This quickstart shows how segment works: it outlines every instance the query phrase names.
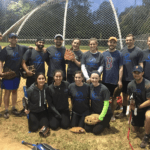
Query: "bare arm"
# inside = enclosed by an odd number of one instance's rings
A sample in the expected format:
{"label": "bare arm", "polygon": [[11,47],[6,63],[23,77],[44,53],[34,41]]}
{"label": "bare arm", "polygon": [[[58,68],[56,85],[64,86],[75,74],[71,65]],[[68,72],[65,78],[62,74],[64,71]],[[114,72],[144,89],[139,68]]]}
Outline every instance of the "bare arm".
{"label": "bare arm", "polygon": [[143,69],[143,62],[142,62],[140,63],[139,64]]}
{"label": "bare arm", "polygon": [[122,88],[122,82],[123,70],[123,66],[120,66],[119,69],[119,77],[118,84],[119,88]]}
{"label": "bare arm", "polygon": [[0,61],[0,73],[2,73],[3,67],[3,63],[4,62]]}
{"label": "bare arm", "polygon": [[25,71],[28,75],[28,76],[32,76],[34,73],[28,70],[27,66],[26,65],[25,60],[22,60],[22,66]]}
{"label": "bare arm", "polygon": [[75,59],[71,60],[79,67],[81,67],[81,62],[80,62]]}
{"label": "bare arm", "polygon": [[141,104],[140,105],[139,107],[140,109],[145,107],[150,106],[150,97],[149,99]]}

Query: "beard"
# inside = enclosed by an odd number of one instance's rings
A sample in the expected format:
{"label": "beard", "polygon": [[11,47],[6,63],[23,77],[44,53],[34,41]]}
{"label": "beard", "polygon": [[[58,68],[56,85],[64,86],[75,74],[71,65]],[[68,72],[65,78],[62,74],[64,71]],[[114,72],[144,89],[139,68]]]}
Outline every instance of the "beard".
{"label": "beard", "polygon": [[37,45],[38,49],[41,50],[43,49],[44,45]]}

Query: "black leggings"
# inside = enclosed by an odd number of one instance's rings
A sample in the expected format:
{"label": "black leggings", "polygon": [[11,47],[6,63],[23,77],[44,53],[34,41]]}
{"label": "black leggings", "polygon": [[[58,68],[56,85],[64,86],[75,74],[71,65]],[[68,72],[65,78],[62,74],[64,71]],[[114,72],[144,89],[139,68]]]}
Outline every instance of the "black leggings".
{"label": "black leggings", "polygon": [[85,128],[86,132],[91,132],[95,134],[96,135],[97,135],[103,132],[104,129],[109,126],[109,123],[112,116],[112,112],[111,114],[105,116],[103,120],[103,121],[100,122],[95,125],[89,125],[85,124]]}
{"label": "black leggings", "polygon": [[67,129],[70,125],[70,114],[69,110],[65,111],[59,111],[59,113],[60,113],[62,118],[60,119],[56,118],[53,114],[54,113],[49,113],[49,124],[51,129],[55,130],[59,127],[64,128],[62,129]]}
{"label": "black leggings", "polygon": [[84,122],[85,116],[89,115],[90,114],[89,111],[85,111],[87,112],[83,114],[85,115],[80,115],[74,112],[72,112],[71,123],[71,127],[75,127],[79,126],[80,127],[85,128],[85,123]]}
{"label": "black leggings", "polygon": [[29,113],[29,118],[28,122],[29,126],[29,131],[34,132],[39,131],[37,130],[43,127],[41,126],[48,126],[48,118],[47,114],[48,114],[46,110],[38,113],[32,112]]}

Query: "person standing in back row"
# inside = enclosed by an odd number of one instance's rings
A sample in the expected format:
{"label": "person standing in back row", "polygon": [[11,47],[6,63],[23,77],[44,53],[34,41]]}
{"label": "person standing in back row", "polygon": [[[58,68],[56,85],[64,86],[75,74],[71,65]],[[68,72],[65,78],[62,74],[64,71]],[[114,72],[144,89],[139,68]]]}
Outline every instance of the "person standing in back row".
{"label": "person standing in back row", "polygon": [[54,38],[54,40],[55,46],[51,46],[47,48],[47,51],[49,55],[49,66],[47,75],[48,77],[48,85],[50,85],[53,81],[53,74],[55,71],[56,70],[62,70],[63,72],[63,80],[66,80],[66,74],[65,63],[66,63],[64,59],[64,56],[66,48],[64,47],[62,47],[63,40],[63,36],[60,34],[56,34]]}
{"label": "person standing in back row", "polygon": [[133,35],[132,34],[128,34],[126,37],[126,45],[128,45],[121,50],[123,57],[123,77],[122,81],[123,87],[122,91],[123,93],[123,112],[116,116],[118,118],[125,117],[127,105],[127,88],[128,84],[132,79],[133,81],[133,77],[132,72],[134,66],[139,65],[142,67],[143,67],[143,54],[142,50],[138,47],[134,45],[135,41],[135,39]]}
{"label": "person standing in back row", "polygon": [[89,40],[89,44],[90,50],[83,54],[81,64],[81,69],[86,80],[86,82],[90,84],[91,82],[91,81],[90,77],[93,70],[96,70],[101,74],[103,70],[104,61],[104,57],[103,56],[98,50],[98,42],[96,38],[92,38]]}
{"label": "person standing in back row", "polygon": [[144,57],[144,63],[143,61],[144,67],[143,66],[144,71],[144,78],[148,79],[149,81],[150,79],[150,35],[147,40],[147,44],[149,48],[144,50],[143,49]]}
{"label": "person standing in back row", "polygon": [[[104,59],[104,63],[103,76],[102,83],[109,89],[110,93],[110,97],[112,97],[112,104],[111,106],[113,114],[116,107],[116,97],[120,95],[122,87],[122,83],[123,67],[122,55],[120,51],[116,50],[117,42],[117,38],[115,37],[111,37],[108,39],[108,43],[107,43],[109,47],[108,51],[103,52]],[[111,121],[115,121],[115,117],[113,116],[111,119]]]}

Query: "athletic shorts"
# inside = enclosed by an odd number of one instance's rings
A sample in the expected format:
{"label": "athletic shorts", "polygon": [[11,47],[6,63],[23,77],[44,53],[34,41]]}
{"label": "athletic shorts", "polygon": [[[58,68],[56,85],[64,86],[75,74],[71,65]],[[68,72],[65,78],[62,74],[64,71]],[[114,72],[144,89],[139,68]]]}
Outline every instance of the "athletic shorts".
{"label": "athletic shorts", "polygon": [[16,77],[12,79],[4,79],[3,77],[2,82],[1,88],[3,89],[10,90],[14,90],[18,89],[20,82],[20,77]]}
{"label": "athletic shorts", "polygon": [[145,114],[149,109],[150,111],[150,107],[146,109],[140,112],[141,111],[137,112],[137,116],[134,115],[134,111],[132,111],[132,121],[131,122],[132,126],[144,127],[145,115]]}
{"label": "athletic shorts", "polygon": [[123,79],[122,83],[123,85],[122,92],[126,94],[127,94],[127,89],[128,83],[131,81],[124,81]]}
{"label": "athletic shorts", "polygon": [[[110,97],[112,97],[115,89],[118,85],[115,85],[107,83],[101,83],[103,84],[107,87],[110,92]],[[118,96],[119,96],[119,95],[118,94]]]}

